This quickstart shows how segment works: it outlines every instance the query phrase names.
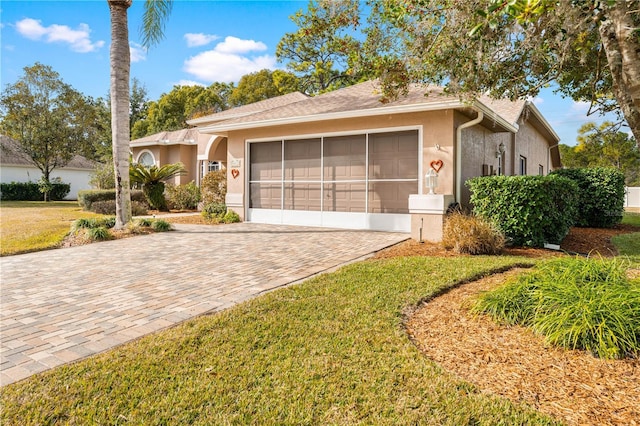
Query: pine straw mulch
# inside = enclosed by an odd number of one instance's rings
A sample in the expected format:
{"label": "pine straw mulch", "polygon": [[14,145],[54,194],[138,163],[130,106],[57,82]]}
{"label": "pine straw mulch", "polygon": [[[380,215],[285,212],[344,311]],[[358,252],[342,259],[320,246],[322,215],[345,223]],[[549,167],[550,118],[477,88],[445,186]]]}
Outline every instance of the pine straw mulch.
{"label": "pine straw mulch", "polygon": [[610,360],[598,359],[583,351],[569,350],[547,346],[541,337],[520,326],[507,327],[498,325],[487,316],[471,314],[468,309],[469,302],[478,292],[492,289],[503,283],[507,277],[522,273],[521,268],[462,285],[424,304],[407,319],[406,325],[409,336],[427,357],[461,378],[472,383],[484,391],[504,396],[517,403],[525,403],[570,425],[638,425],[640,420],[640,359]]}
{"label": "pine straw mulch", "polygon": [[[562,251],[534,248],[510,247],[505,248],[501,254],[506,255],[529,257],[541,257],[560,256],[566,253],[572,253],[596,255],[598,254],[604,257],[610,257],[619,254],[610,240],[614,236],[628,233],[639,232],[639,228],[631,225],[619,224],[614,227],[607,229],[585,228],[572,227],[560,246]],[[426,242],[420,243],[414,240],[407,240],[401,243],[376,253],[373,259],[389,258],[401,256],[431,256],[446,257],[465,256],[443,248],[441,244]]]}
{"label": "pine straw mulch", "polygon": [[[548,346],[540,336],[525,328],[517,326],[508,327],[499,325],[488,317],[469,313],[469,301],[480,292],[492,289],[504,283],[507,277],[522,273],[524,269],[517,269],[494,275],[458,287],[425,303],[407,317],[406,326],[409,336],[426,356],[457,376],[474,384],[483,391],[504,396],[517,403],[525,403],[570,425],[640,425],[640,359],[612,360],[600,360],[583,351],[574,351]],[[611,229],[573,228],[560,246],[564,252],[613,256],[618,253],[611,241],[611,236],[638,231],[638,227],[619,225]],[[444,250],[440,244],[424,243],[409,240],[375,254],[375,258],[387,258],[401,256],[461,256],[450,251]],[[530,257],[564,256],[563,252],[541,249],[519,248],[506,248],[501,254]]]}

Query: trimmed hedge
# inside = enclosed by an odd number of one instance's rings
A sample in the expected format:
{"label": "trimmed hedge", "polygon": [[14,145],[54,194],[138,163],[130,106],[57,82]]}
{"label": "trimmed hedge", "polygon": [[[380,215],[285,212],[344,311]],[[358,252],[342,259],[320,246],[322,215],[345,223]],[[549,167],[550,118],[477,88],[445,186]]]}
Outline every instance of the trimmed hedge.
{"label": "trimmed hedge", "polygon": [[[78,192],[78,204],[86,211],[92,211],[92,205],[94,202],[115,200],[116,196],[116,189],[108,189],[106,190],[84,190]],[[131,198],[132,202],[138,202],[144,205],[148,205],[145,197],[141,190],[131,190]]]}
{"label": "trimmed hedge", "polygon": [[[44,201],[44,194],[41,192],[38,184],[33,182],[12,182],[10,183],[4,183],[0,184],[0,200],[7,201]],[[70,184],[62,183],[52,183],[52,189],[50,193],[50,200],[55,201],[63,200],[70,193]]]}
{"label": "trimmed hedge", "polygon": [[578,185],[571,179],[556,175],[547,176],[494,176],[473,178],[466,182],[471,191],[471,201],[474,213],[491,221],[502,231],[509,242],[514,245],[540,247],[547,243],[559,244],[573,226],[577,212],[578,194]]}
{"label": "trimmed hedge", "polygon": [[559,169],[550,174],[568,178],[574,181],[579,187],[578,212],[576,220],[576,226],[583,227],[609,228],[614,226],[622,220],[624,209],[625,177],[620,170],[613,168],[597,167],[599,168],[581,168]]}

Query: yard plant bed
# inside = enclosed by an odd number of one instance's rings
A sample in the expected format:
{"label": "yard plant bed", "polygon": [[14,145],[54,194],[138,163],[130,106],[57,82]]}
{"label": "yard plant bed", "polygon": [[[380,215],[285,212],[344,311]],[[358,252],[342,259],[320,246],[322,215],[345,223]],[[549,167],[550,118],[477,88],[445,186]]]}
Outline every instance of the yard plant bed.
{"label": "yard plant bed", "polygon": [[490,290],[502,284],[509,275],[519,274],[521,270],[515,269],[507,273],[495,275],[460,286],[426,303],[408,318],[407,330],[411,338],[427,357],[462,379],[471,382],[483,391],[507,397],[515,402],[528,404],[571,425],[636,425],[640,416],[640,359],[606,360],[598,359],[584,351],[569,350],[546,346],[541,338],[528,329],[517,326],[500,326],[487,316],[471,314],[469,310],[470,300],[481,291]]}

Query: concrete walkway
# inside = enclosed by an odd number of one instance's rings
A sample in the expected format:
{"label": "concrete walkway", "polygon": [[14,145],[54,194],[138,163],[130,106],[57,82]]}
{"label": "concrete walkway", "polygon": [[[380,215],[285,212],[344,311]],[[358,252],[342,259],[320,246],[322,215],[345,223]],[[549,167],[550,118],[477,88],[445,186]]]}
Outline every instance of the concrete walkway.
{"label": "concrete walkway", "polygon": [[219,311],[275,288],[289,284],[360,258],[408,238],[407,234],[281,226],[242,223],[221,226],[177,225],[174,231],[74,247],[0,258],[1,297],[0,302],[0,384],[5,385],[68,362],[75,361],[205,313]]}

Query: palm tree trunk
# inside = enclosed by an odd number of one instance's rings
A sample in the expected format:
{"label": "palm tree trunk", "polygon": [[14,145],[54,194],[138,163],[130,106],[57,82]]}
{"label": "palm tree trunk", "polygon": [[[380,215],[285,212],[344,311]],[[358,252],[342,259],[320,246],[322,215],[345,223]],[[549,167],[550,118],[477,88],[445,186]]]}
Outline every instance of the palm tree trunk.
{"label": "palm tree trunk", "polygon": [[107,0],[110,9],[111,29],[110,68],[111,72],[110,92],[111,98],[112,134],[114,168],[116,185],[116,222],[115,229],[122,229],[132,220],[129,169],[130,134],[129,113],[129,87],[130,65],[130,54],[127,11],[133,0]]}

